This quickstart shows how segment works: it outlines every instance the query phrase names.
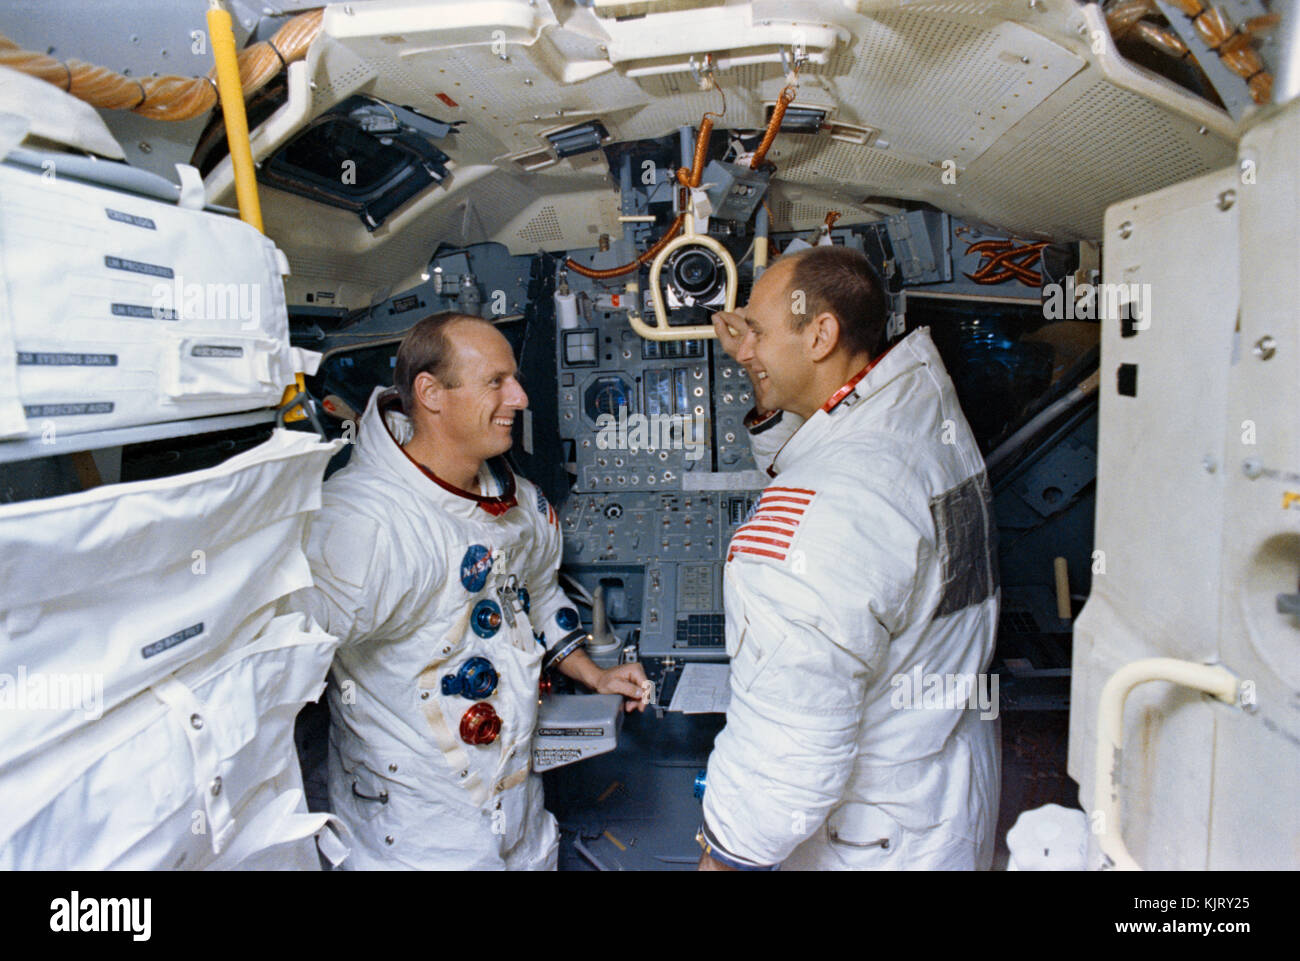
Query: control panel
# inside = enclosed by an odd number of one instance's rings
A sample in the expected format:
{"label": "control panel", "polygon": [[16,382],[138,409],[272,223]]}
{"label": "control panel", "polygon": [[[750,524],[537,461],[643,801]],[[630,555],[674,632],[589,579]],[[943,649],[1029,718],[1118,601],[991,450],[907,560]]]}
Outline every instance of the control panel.
{"label": "control panel", "polygon": [[681,476],[692,471],[709,472],[713,465],[713,392],[708,343],[698,340],[661,343],[642,339],[626,322],[626,311],[604,311],[589,307],[585,314],[591,318],[586,326],[560,331],[557,340],[559,371],[559,424],[562,437],[575,443],[576,491],[673,489],[681,487]]}

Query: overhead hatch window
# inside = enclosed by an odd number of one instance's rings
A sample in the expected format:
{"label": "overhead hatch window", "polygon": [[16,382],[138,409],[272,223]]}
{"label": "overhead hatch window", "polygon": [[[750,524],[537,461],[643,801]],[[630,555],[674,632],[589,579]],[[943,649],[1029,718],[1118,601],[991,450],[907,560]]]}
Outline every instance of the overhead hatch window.
{"label": "overhead hatch window", "polygon": [[362,197],[395,178],[412,164],[410,155],[401,149],[383,145],[375,138],[358,130],[348,118],[326,117],[324,123],[310,129],[287,146],[270,162],[277,171],[306,178],[320,186],[337,190],[351,197]]}
{"label": "overhead hatch window", "polygon": [[448,156],[429,141],[443,138],[454,129],[453,125],[425,116],[413,110],[363,96],[353,96],[319,118],[264,164],[257,175],[263,183],[336,207],[355,211],[369,231],[377,229],[391,213],[417,194],[446,178]]}

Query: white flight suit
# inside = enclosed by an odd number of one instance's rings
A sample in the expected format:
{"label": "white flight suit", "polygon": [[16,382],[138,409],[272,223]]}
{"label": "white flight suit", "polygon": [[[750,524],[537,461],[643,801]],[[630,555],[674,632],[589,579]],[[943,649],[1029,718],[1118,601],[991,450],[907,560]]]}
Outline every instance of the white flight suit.
{"label": "white flight suit", "polygon": [[[296,605],[342,641],[331,670],[329,788],[333,811],[351,830],[354,847],[346,868],[497,869],[554,869],[559,838],[554,819],[544,808],[540,775],[531,774],[531,742],[537,714],[542,657],[582,636],[578,614],[555,581],[562,549],[557,516],[538,489],[497,459],[485,466],[479,480],[496,498],[459,492],[427,474],[398,446],[412,434],[409,419],[398,411],[395,392],[376,389],[362,417],[350,463],[323,486],[323,507],[313,519],[308,548],[316,587],[294,594]],[[444,693],[442,682],[473,657],[486,657],[500,677],[494,693],[481,699]],[[501,720],[500,734],[491,744],[468,744],[459,733],[462,716],[479,700],[491,705]],[[475,610],[499,610],[499,627],[475,629]],[[512,589],[525,587],[530,618]]]}
{"label": "white flight suit", "polygon": [[[703,834],[721,860],[745,867],[782,865],[786,869],[989,868],[992,858],[999,789],[999,746],[995,719],[982,719],[978,697],[962,695],[991,662],[999,605],[995,535],[985,466],[927,328],[910,333],[804,423],[787,411],[754,428],[753,448],[775,481],[730,544],[724,579],[727,648],[731,661],[731,697],[727,720],[708,763]],[[932,675],[953,694],[937,698]]]}

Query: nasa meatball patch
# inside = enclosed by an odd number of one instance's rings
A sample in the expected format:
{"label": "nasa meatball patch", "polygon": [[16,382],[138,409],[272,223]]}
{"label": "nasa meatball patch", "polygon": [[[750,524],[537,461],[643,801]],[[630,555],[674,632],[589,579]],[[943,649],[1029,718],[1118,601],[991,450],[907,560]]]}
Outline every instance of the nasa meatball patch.
{"label": "nasa meatball patch", "polygon": [[491,551],[485,546],[476,544],[469,547],[460,564],[460,581],[469,593],[475,593],[482,589],[485,584],[492,565]]}

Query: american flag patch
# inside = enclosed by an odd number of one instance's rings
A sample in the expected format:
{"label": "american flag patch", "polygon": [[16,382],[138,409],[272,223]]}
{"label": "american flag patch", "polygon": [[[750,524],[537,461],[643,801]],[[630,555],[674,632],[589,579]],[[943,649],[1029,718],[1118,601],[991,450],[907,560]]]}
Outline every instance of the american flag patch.
{"label": "american flag patch", "polygon": [[555,511],[546,498],[540,489],[536,489],[536,503],[538,512],[547,518],[548,523],[553,525],[558,526],[558,519]]}
{"label": "american flag patch", "polygon": [[736,554],[743,553],[785,561],[800,523],[816,496],[813,490],[783,487],[770,487],[764,490],[752,515],[738,528],[729,545],[727,561],[731,560]]}

